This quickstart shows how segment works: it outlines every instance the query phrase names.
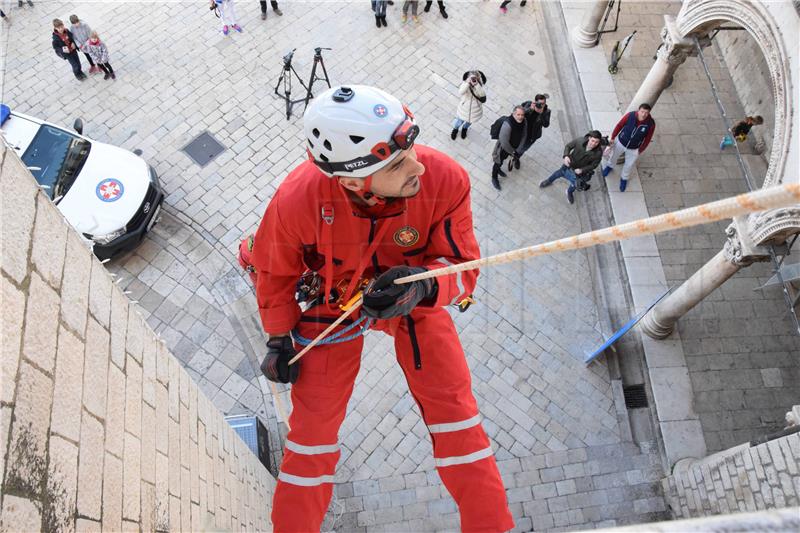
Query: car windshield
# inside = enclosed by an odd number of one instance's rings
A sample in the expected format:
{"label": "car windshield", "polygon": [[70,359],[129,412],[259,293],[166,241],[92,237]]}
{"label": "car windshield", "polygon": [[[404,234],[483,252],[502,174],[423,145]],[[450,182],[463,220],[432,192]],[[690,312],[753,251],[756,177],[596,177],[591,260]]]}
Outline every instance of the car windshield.
{"label": "car windshield", "polygon": [[51,199],[57,199],[65,195],[74,182],[89,153],[91,144],[87,141],[58,128],[42,124],[31,143],[23,154],[22,159],[29,168],[39,184],[43,187]]}

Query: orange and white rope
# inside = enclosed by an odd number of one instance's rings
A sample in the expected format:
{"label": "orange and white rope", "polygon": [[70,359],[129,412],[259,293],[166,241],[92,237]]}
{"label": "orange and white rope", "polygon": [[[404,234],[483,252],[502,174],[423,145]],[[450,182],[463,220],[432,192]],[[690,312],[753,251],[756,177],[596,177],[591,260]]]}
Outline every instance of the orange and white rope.
{"label": "orange and white rope", "polygon": [[700,225],[744,215],[760,211],[800,204],[800,184],[794,183],[767,188],[677,211],[634,221],[499,254],[397,279],[394,283],[399,284],[490,266],[514,262],[531,257],[558,252],[581,249],[596,245],[665,232],[677,229]]}

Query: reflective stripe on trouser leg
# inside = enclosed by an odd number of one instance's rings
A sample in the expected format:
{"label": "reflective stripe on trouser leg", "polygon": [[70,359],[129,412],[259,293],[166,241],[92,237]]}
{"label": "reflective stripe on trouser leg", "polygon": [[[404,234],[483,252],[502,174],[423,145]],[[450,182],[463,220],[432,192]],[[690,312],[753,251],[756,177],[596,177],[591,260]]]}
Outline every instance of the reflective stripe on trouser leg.
{"label": "reflective stripe on trouser leg", "polygon": [[412,314],[415,321],[416,337],[422,357],[425,362],[421,370],[414,369],[413,350],[404,320],[395,333],[397,356],[405,374],[412,394],[420,407],[426,424],[431,432],[435,462],[441,479],[459,507],[462,531],[506,531],[515,527],[508,506],[504,487],[491,450],[490,442],[480,423],[477,406],[471,390],[471,378],[464,354],[450,316],[443,308],[426,309],[418,307]]}
{"label": "reflective stripe on trouser leg", "polygon": [[[315,347],[302,358],[299,379],[292,387],[291,393],[293,410],[290,416],[291,430],[288,434],[273,502],[272,519],[275,533],[319,531],[332,495],[335,470],[340,454],[337,438],[359,367],[363,336],[349,342]],[[324,323],[300,323],[300,335],[312,338],[326,327]]]}

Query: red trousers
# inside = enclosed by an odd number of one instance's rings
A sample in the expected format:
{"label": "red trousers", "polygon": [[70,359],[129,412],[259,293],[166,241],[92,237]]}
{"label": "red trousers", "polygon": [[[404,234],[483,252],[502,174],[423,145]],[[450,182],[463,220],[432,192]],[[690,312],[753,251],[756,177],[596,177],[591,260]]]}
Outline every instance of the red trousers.
{"label": "red trousers", "polygon": [[[500,532],[512,529],[514,525],[508,506],[504,487],[495,462],[489,440],[481,425],[477,406],[471,390],[471,375],[452,320],[444,308],[417,308],[411,316],[378,322],[377,327],[394,337],[397,358],[430,433],[436,467],[444,484],[458,505],[462,532]],[[340,456],[338,434],[360,365],[363,336],[351,341],[315,347],[303,357],[299,379],[292,387],[293,412],[273,502],[272,521],[276,532],[315,532],[319,530],[331,499],[335,467]],[[330,316],[315,308],[305,313],[299,324],[300,335],[312,339],[328,325]],[[421,368],[415,368],[415,353],[421,361]]]}

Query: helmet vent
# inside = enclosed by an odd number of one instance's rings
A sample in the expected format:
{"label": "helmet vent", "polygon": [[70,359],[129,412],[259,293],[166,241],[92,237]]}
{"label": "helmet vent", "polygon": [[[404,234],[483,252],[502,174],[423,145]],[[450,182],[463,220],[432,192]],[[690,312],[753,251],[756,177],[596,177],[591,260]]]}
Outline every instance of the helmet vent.
{"label": "helmet vent", "polygon": [[320,134],[319,130],[316,128],[315,127],[312,131],[313,134],[315,138],[319,138]]}
{"label": "helmet vent", "polygon": [[360,136],[350,135],[349,137],[351,141],[355,144],[358,144],[364,140],[364,137]]}
{"label": "helmet vent", "polygon": [[326,139],[323,143],[323,147],[324,146],[326,150],[331,151],[332,149],[331,143]]}
{"label": "helmet vent", "polygon": [[320,154],[318,158],[325,162],[329,162],[329,158],[323,154]]}
{"label": "helmet vent", "polygon": [[313,149],[314,147],[314,146],[313,142],[309,139],[308,141],[309,147]]}

